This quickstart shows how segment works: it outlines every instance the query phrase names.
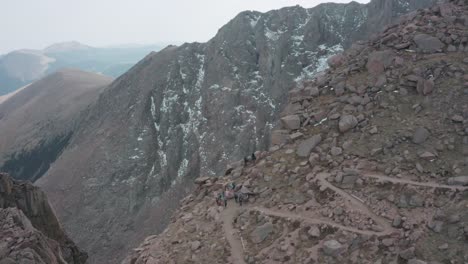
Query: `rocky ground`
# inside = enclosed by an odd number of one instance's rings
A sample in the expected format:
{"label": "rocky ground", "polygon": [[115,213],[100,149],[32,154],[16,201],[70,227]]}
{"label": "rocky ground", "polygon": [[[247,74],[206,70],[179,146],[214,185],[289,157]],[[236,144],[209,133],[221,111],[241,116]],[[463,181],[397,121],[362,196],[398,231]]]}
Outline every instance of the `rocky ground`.
{"label": "rocky ground", "polygon": [[25,264],[86,264],[87,254],[80,251],[64,232],[48,202],[47,198],[43,192],[29,183],[13,181],[7,174],[0,173],[0,264],[14,264],[18,263]]}
{"label": "rocky ground", "polygon": [[[369,41],[357,43],[344,53],[329,59],[330,69],[290,93],[289,103],[281,120],[284,129],[273,132],[272,140],[276,145],[267,152],[259,153],[256,163],[246,166],[234,165],[230,175],[217,178],[201,178],[196,181],[199,186],[196,192],[184,199],[182,206],[173,217],[170,226],[160,235],[148,237],[123,263],[381,263],[408,263],[412,264],[435,263],[468,263],[468,1],[450,1],[412,14],[398,25],[388,27],[384,32]],[[231,200],[226,208],[216,206],[213,195],[222,189],[224,184],[231,181],[250,187],[256,194],[241,208]]]}

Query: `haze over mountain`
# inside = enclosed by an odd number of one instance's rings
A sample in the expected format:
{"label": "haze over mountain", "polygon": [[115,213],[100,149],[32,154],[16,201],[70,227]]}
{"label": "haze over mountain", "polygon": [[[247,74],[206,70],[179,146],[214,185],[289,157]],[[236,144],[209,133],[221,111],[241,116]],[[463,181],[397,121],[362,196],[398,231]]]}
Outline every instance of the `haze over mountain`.
{"label": "haze over mountain", "polygon": [[54,44],[42,50],[19,50],[11,52],[0,57],[0,96],[13,92],[17,89],[41,78],[62,68],[74,68],[90,72],[98,73],[113,77],[118,77],[129,69],[137,62],[149,53],[153,51],[158,51],[162,46],[154,45],[99,48],[91,47],[74,41]]}
{"label": "haze over mountain", "polygon": [[[122,259],[126,251],[136,244],[147,234],[161,231],[168,223],[170,214],[178,205],[178,201],[192,188],[191,180],[200,175],[217,175],[225,169],[227,164],[257,150],[267,149],[270,144],[270,132],[278,122],[279,115],[285,106],[289,91],[326,67],[326,58],[351,46],[354,41],[365,38],[381,29],[387,24],[398,20],[401,15],[433,3],[427,0],[391,1],[376,0],[365,6],[355,2],[348,4],[325,4],[309,9],[296,6],[263,13],[252,11],[242,12],[219,30],[218,34],[206,43],[194,43],[168,47],[159,52],[149,54],[129,71],[117,79],[102,92],[97,100],[85,101],[93,104],[78,116],[73,115],[73,132],[46,145],[36,144],[29,150],[5,159],[5,164],[14,164],[13,176],[27,169],[29,153],[39,153],[53,149],[53,158],[36,162],[35,173],[23,174],[30,179],[37,179],[50,164],[50,168],[35,182],[48,193],[60,219],[75,241],[89,253],[91,263],[115,263]],[[1,105],[6,105],[16,95]]]}

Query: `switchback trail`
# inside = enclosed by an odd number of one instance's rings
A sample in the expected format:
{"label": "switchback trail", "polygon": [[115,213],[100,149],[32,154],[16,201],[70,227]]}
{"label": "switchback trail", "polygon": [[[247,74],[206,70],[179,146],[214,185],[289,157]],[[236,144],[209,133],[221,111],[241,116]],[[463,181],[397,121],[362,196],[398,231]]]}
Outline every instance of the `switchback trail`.
{"label": "switchback trail", "polygon": [[461,191],[468,190],[468,186],[447,185],[435,183],[425,182],[419,182],[408,180],[397,178],[390,177],[382,175],[379,175],[368,172],[367,172],[362,175],[363,177],[372,178],[383,181],[389,181],[387,182],[406,184],[416,186],[426,187],[433,188],[439,188],[446,189],[457,190]]}
{"label": "switchback trail", "polygon": [[[315,178],[320,185],[331,190],[344,198],[351,204],[353,208],[372,218],[383,229],[382,231],[362,230],[357,228],[345,226],[326,219],[305,216],[283,211],[274,210],[267,208],[255,206],[245,206],[244,209],[250,211],[257,211],[266,215],[303,221],[307,223],[316,225],[320,224],[329,226],[346,231],[364,235],[370,235],[383,236],[390,235],[398,230],[392,227],[389,220],[377,215],[365,204],[360,200],[356,198],[339,188],[335,186],[326,180],[331,175],[327,173],[318,173]],[[244,255],[244,248],[241,241],[236,234],[237,232],[233,226],[233,220],[238,214],[241,208],[236,204],[229,203],[228,207],[224,209],[221,215],[223,222],[223,227],[226,238],[231,247],[231,254],[234,264],[245,264]],[[393,178],[386,176],[369,173],[364,173],[361,177],[374,178],[383,181],[387,181],[393,183],[398,183],[431,188],[442,188],[461,191],[468,190],[468,187],[460,186],[453,186],[434,183],[424,183],[408,180]]]}

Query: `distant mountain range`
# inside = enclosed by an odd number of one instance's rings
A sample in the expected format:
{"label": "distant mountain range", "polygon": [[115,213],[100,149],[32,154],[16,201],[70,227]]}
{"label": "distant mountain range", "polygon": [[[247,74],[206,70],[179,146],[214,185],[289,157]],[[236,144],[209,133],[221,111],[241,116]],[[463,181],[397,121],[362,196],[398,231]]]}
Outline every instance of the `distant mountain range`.
{"label": "distant mountain range", "polygon": [[93,47],[74,41],[54,44],[42,50],[17,50],[0,56],[0,96],[10,93],[26,85],[62,68],[76,68],[82,70],[101,74],[113,77],[118,77],[129,69],[146,55],[153,51],[157,51],[161,49],[163,45],[129,45],[100,48]]}

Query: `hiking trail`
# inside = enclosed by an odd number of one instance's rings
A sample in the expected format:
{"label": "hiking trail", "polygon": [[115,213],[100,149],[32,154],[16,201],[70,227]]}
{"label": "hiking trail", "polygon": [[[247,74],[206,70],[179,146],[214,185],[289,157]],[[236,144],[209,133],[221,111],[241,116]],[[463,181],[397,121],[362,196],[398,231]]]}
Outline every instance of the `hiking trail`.
{"label": "hiking trail", "polygon": [[[241,209],[252,211],[257,211],[266,215],[303,221],[307,223],[316,225],[321,224],[329,226],[346,231],[364,235],[386,236],[399,231],[392,227],[390,221],[382,217],[377,215],[364,203],[355,197],[349,194],[340,188],[335,186],[326,180],[330,175],[329,173],[320,173],[316,175],[315,180],[322,186],[331,190],[345,199],[350,203],[351,207],[367,215],[375,221],[382,229],[381,231],[363,230],[356,228],[342,225],[329,220],[312,217],[303,216],[298,214],[256,206],[248,206],[240,207],[235,203],[228,203],[228,205],[221,214],[223,222],[223,227],[226,238],[231,247],[231,256],[234,264],[245,264],[244,255],[244,249],[242,243],[236,230],[233,226],[233,221]],[[456,190],[467,190],[468,187],[460,186],[452,186],[435,183],[424,183],[401,179],[393,178],[386,176],[366,173],[361,176],[376,179],[393,183],[398,183],[431,188],[442,188]]]}

